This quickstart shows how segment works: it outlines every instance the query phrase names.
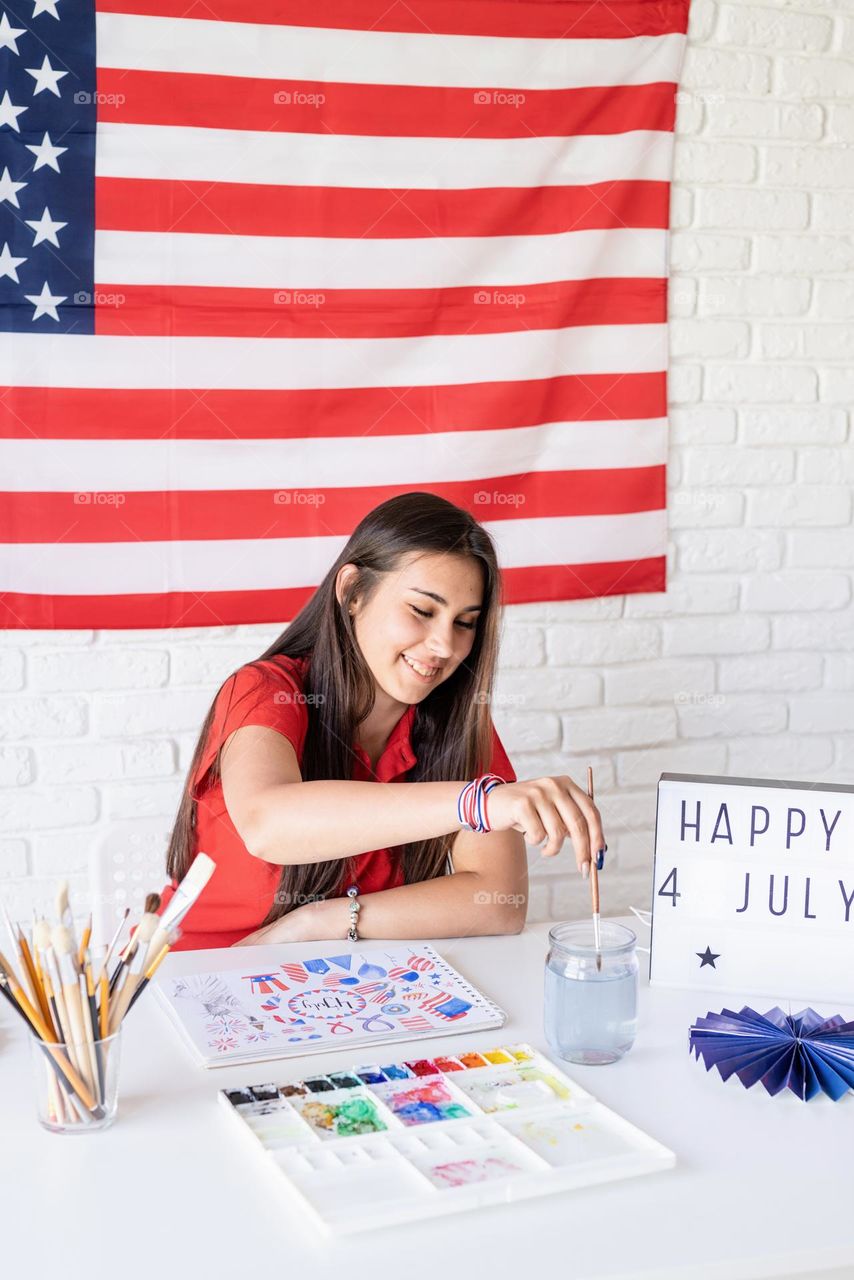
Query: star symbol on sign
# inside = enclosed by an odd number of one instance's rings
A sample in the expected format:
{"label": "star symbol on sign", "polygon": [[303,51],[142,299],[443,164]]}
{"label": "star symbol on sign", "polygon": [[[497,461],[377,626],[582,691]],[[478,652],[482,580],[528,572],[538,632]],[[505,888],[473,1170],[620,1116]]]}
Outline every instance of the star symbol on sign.
{"label": "star symbol on sign", "polygon": [[17,37],[25,33],[25,29],[18,29],[11,27],[6,13],[4,12],[0,21],[0,48],[9,48],[16,54],[20,53],[17,47]]}
{"label": "star symbol on sign", "polygon": [[708,944],[704,953],[694,953],[701,959],[701,968],[710,965],[711,967],[716,969],[715,960],[720,957],[720,953],[712,953]]}
{"label": "star symbol on sign", "polygon": [[9,242],[5,242],[0,257],[0,279],[8,275],[15,283],[20,283],[17,273],[17,267],[28,259],[24,257],[15,257],[11,254],[8,243]]}
{"label": "star symbol on sign", "polygon": [[68,72],[55,70],[49,62],[47,55],[45,54],[41,68],[24,68],[27,72],[33,76],[36,82],[33,92],[34,96],[46,89],[58,97],[61,96],[57,84],[58,80],[66,76]]}
{"label": "star symbol on sign", "polygon": [[0,125],[8,124],[17,132],[21,132],[17,121],[17,116],[29,109],[26,107],[17,107],[11,101],[7,89],[0,104]]}
{"label": "star symbol on sign", "polygon": [[9,172],[8,167],[4,167],[3,173],[0,177],[0,203],[8,200],[15,208],[20,208],[19,203],[16,192],[28,184],[21,182],[14,182],[11,178]]}
{"label": "star symbol on sign", "polygon": [[25,220],[27,225],[31,227],[35,232],[33,248],[44,241],[48,241],[59,249],[59,242],[56,234],[58,230],[68,225],[67,222],[56,221],[51,219],[49,209],[46,205],[40,220]]}
{"label": "star symbol on sign", "polygon": [[26,300],[34,304],[35,310],[32,318],[33,322],[43,315],[48,315],[54,320],[58,322],[59,318],[56,308],[59,304],[67,300],[67,296],[52,295],[47,282],[45,281],[40,295],[24,295]]}
{"label": "star symbol on sign", "polygon": [[43,13],[48,13],[59,21],[59,16],[56,11],[56,6],[59,0],[34,0],[34,6],[33,19]]}
{"label": "star symbol on sign", "polygon": [[60,173],[57,157],[69,148],[54,146],[51,141],[46,131],[40,144],[26,144],[27,148],[36,156],[36,162],[33,167],[33,172],[38,171],[41,167],[48,166]]}

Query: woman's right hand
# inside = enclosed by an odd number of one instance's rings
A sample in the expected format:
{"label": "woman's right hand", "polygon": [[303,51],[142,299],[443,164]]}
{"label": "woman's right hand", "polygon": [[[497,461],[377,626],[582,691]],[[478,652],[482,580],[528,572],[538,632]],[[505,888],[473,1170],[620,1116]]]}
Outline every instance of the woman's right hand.
{"label": "woman's right hand", "polygon": [[542,850],[543,857],[552,857],[559,852],[566,837],[571,839],[578,868],[586,876],[589,871],[589,863],[606,845],[599,810],[583,789],[568,776],[548,776],[495,786],[486,797],[488,822],[492,830],[519,830],[529,845],[545,844]]}

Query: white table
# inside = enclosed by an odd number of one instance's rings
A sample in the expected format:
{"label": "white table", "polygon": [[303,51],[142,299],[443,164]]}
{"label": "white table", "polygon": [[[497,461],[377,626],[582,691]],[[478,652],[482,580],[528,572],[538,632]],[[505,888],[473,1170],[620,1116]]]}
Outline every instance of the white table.
{"label": "white table", "polygon": [[[750,1002],[745,997],[649,988],[642,956],[640,1030],[634,1049],[621,1062],[602,1067],[566,1066],[566,1071],[606,1104],[675,1151],[679,1163],[670,1171],[336,1240],[312,1226],[214,1097],[220,1087],[298,1077],[310,1063],[316,1073],[349,1062],[346,1052],[213,1071],[197,1067],[152,995],[140,1002],[125,1025],[118,1119],[100,1134],[67,1137],[48,1134],[35,1121],[26,1033],[5,1005],[0,1012],[0,1062],[2,1069],[3,1192],[0,1198],[0,1270],[4,1275],[129,1280],[218,1280],[222,1277],[365,1280],[536,1277],[550,1272],[561,1280],[725,1280],[823,1272],[854,1277],[854,1095],[804,1104],[789,1094],[775,1098],[707,1072],[687,1051],[687,1028],[699,1013]],[[533,925],[517,936],[434,940],[435,949],[509,1013],[505,1028],[466,1037],[475,1046],[527,1040],[549,1053],[542,1029],[542,987],[547,925]],[[175,954],[166,961],[172,973],[208,966],[259,972],[267,962],[327,953],[329,943]],[[460,1036],[418,1042],[418,1053],[453,1052]]]}

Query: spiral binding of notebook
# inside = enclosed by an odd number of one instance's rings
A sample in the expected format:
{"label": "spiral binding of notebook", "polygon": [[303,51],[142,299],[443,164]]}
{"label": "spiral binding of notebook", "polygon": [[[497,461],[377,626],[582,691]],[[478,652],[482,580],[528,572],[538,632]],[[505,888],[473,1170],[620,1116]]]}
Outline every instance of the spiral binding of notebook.
{"label": "spiral binding of notebook", "polygon": [[196,1060],[209,1067],[297,1056],[333,1050],[492,1029],[505,1025],[506,1013],[465,978],[430,945],[421,943],[386,951],[358,951],[280,962],[266,948],[264,972],[254,956],[256,972],[186,973],[161,980],[158,997],[192,1049]]}

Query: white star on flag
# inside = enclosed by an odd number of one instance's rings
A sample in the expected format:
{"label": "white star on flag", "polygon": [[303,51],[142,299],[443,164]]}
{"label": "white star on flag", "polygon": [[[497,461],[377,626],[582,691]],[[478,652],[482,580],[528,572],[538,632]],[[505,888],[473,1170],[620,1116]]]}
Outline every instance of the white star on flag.
{"label": "white star on flag", "polygon": [[9,242],[5,242],[0,257],[0,279],[8,275],[15,283],[20,283],[17,272],[17,267],[28,259],[24,257],[15,257],[11,254],[8,243]]}
{"label": "white star on flag", "polygon": [[57,161],[57,157],[67,151],[67,147],[60,147],[53,145],[46,131],[40,144],[26,144],[27,148],[36,156],[36,162],[33,167],[33,172],[38,171],[41,167],[48,166],[59,173],[60,169]]}
{"label": "white star on flag", "polygon": [[48,13],[59,21],[59,16],[56,11],[56,5],[59,0],[35,0],[34,6],[33,19],[43,13]]}
{"label": "white star on flag", "polygon": [[56,233],[60,228],[67,226],[67,222],[56,221],[51,219],[49,209],[46,205],[40,220],[26,220],[27,225],[34,229],[36,233],[33,243],[33,247],[47,240],[59,249],[59,243]]}
{"label": "white star on flag", "polygon": [[8,48],[16,54],[20,53],[17,47],[17,37],[25,33],[25,29],[19,29],[11,27],[6,13],[4,12],[0,21],[0,48]]}
{"label": "white star on flag", "polygon": [[0,177],[0,204],[7,199],[15,208],[21,208],[16,193],[28,184],[21,182],[15,182],[11,179],[8,167],[4,167],[3,173]]}
{"label": "white star on flag", "polygon": [[58,322],[59,317],[56,309],[57,305],[67,300],[67,296],[52,295],[46,280],[39,295],[24,295],[26,300],[34,304],[35,309],[32,321],[39,319],[41,315],[46,315]]}
{"label": "white star on flag", "polygon": [[46,89],[58,97],[61,96],[57,84],[58,80],[66,76],[68,72],[55,70],[49,62],[47,55],[45,54],[41,68],[25,68],[25,70],[35,78],[36,85],[33,91],[34,96]]}
{"label": "white star on flag", "polygon": [[0,125],[8,124],[17,132],[21,132],[17,121],[17,116],[29,109],[26,107],[17,107],[11,101],[7,89],[4,93],[2,101],[0,101]]}

